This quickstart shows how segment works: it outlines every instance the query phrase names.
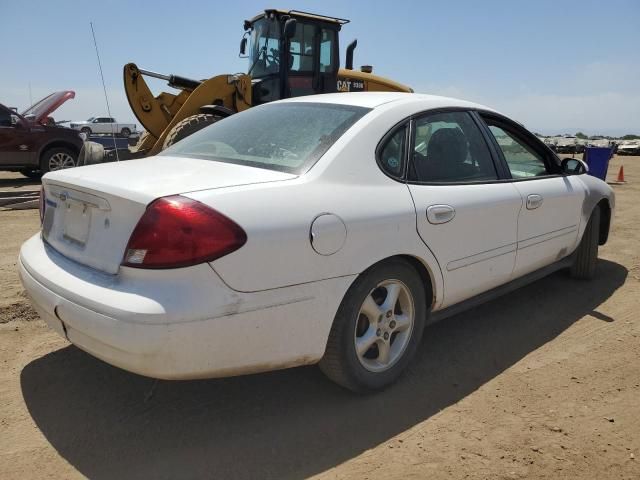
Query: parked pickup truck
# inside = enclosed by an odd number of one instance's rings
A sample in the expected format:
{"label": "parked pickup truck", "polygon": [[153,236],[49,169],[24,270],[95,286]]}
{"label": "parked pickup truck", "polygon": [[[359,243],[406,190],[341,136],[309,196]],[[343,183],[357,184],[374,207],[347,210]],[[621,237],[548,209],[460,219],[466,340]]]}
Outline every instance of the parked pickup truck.
{"label": "parked pickup truck", "polygon": [[68,100],[75,97],[75,91],[61,91],[50,94],[21,113],[0,104],[0,171],[18,171],[29,178],[38,178],[43,174],[50,171],[73,167],[77,165],[78,156],[83,143],[79,133],[69,128],[63,127],[51,117],[52,113]]}
{"label": "parked pickup truck", "polygon": [[136,131],[136,125],[131,123],[118,123],[114,118],[108,117],[92,117],[85,121],[73,121],[70,123],[70,127],[88,135],[93,134],[110,134],[114,133],[125,137],[129,137],[131,133]]}

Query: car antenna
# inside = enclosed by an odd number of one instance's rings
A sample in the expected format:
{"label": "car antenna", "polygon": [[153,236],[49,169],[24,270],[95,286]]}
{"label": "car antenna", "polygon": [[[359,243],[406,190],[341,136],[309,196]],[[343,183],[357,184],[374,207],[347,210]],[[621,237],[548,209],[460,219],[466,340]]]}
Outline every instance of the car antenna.
{"label": "car antenna", "polygon": [[[90,26],[92,34],[98,62],[99,70],[103,88],[107,110],[107,112],[110,118],[112,117],[111,115],[109,102],[104,79],[99,52],[95,35],[93,24],[94,23],[90,22]],[[119,161],[118,150],[116,142],[114,128],[113,123],[111,123],[112,138],[114,143],[114,148],[116,155],[116,160]]]}

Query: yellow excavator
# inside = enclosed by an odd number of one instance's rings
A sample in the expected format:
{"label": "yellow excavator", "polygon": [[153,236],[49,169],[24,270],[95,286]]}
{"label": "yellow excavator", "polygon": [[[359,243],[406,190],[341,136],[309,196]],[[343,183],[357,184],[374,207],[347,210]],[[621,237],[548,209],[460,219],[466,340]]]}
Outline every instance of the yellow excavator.
{"label": "yellow excavator", "polygon": [[[240,43],[240,56],[248,58],[249,67],[247,73],[219,75],[206,80],[196,80],[174,75],[165,75],[142,69],[131,62],[124,67],[124,83],[126,95],[132,110],[145,131],[135,146],[105,153],[101,145],[86,141],[79,164],[99,163],[106,161],[140,158],[156,154],[176,142],[202,128],[231,115],[257,105],[285,98],[324,93],[355,91],[391,91],[412,92],[412,88],[373,74],[371,66],[363,66],[358,70],[353,70],[353,53],[358,41],[351,42],[346,49],[345,68],[339,67],[339,31],[349,20],[294,10],[269,9],[244,22],[244,34]],[[151,77],[164,80],[179,93],[163,92],[156,96],[152,94],[144,78]]]}

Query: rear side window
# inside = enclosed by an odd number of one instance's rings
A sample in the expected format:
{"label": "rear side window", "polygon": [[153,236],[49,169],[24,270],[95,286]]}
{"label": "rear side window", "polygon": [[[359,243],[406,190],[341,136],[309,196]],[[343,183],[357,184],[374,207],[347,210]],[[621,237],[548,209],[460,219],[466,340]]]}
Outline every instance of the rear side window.
{"label": "rear side window", "polygon": [[550,174],[547,169],[543,157],[515,135],[504,129],[496,125],[489,124],[489,129],[496,140],[502,152],[511,174],[512,178],[525,178],[538,176],[542,176]]}
{"label": "rear side window", "polygon": [[490,152],[479,128],[467,112],[444,112],[427,115],[415,121],[415,136],[412,147],[409,171],[409,179],[414,181],[430,183],[453,183],[497,180],[497,173]]}
{"label": "rear side window", "polygon": [[358,120],[371,109],[361,107],[321,103],[294,102],[259,106],[231,116],[199,131],[163,151],[160,155],[183,156],[206,160],[245,165],[297,174],[305,172]]}
{"label": "rear side window", "polygon": [[403,173],[405,160],[406,136],[406,125],[399,128],[394,132],[389,135],[380,148],[378,155],[379,163],[384,172],[393,177],[400,178]]}

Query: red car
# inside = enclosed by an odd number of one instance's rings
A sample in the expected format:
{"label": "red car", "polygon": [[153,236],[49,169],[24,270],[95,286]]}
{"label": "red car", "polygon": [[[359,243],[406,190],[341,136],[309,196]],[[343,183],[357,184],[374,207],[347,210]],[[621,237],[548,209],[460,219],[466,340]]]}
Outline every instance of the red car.
{"label": "red car", "polygon": [[9,171],[17,171],[30,178],[37,178],[47,172],[76,166],[78,157],[83,141],[78,132],[69,128],[59,126],[50,116],[55,110],[68,100],[75,97],[75,91],[62,91],[53,93],[38,102],[20,114],[0,103],[0,170]]}

